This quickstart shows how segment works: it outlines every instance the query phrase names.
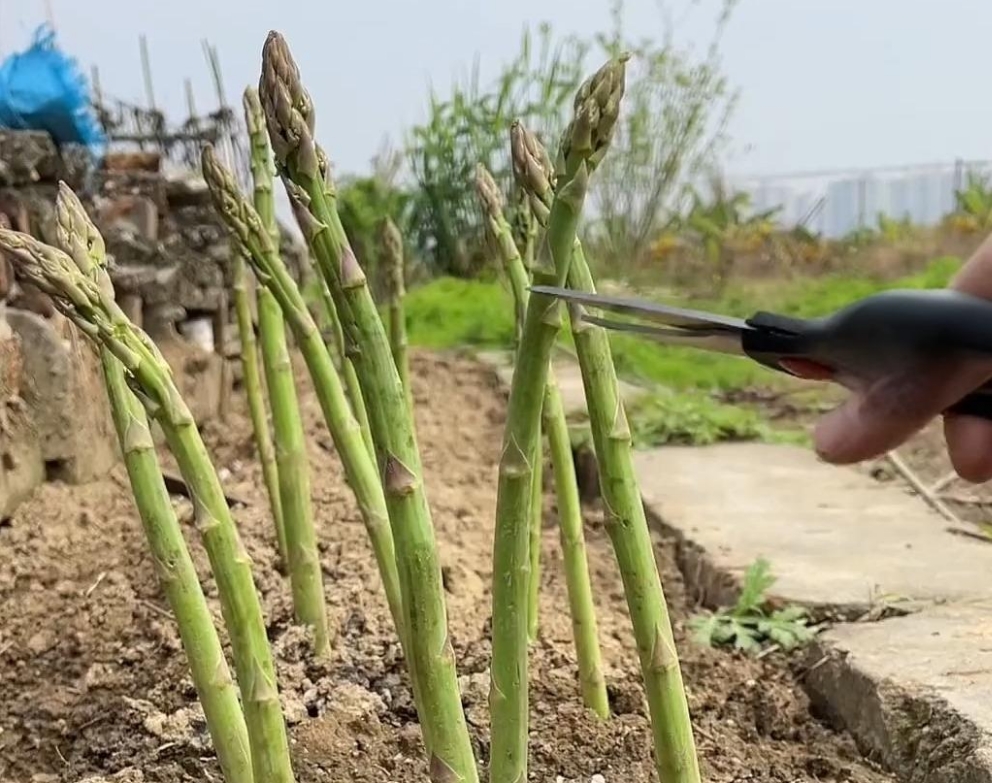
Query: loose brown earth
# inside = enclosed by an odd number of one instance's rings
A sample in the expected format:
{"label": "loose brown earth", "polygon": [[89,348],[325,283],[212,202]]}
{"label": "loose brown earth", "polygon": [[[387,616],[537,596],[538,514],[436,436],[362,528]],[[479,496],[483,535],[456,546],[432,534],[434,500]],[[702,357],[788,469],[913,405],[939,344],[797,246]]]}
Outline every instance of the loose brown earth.
{"label": "loose brown earth", "polygon": [[[0,531],[0,781],[44,783],[99,777],[132,783],[220,780],[172,619],[160,593],[120,467],[108,479],[84,486],[45,485]],[[204,432],[230,493],[248,502],[236,510],[236,519],[252,557],[275,652],[299,781],[424,781],[426,774],[414,709],[365,533],[310,389],[301,395],[309,436],[314,501],[330,617],[338,638],[331,663],[312,661],[304,634],[292,625],[288,586],[275,560],[274,538],[243,402],[237,402],[226,426],[210,424]],[[413,364],[420,440],[444,570],[450,621],[467,715],[481,760],[487,758],[489,569],[497,467],[505,404],[490,371],[465,358],[415,355]],[[648,727],[621,585],[597,509],[589,508],[587,538],[614,718],[597,722],[580,705],[553,505],[549,494],[543,550],[541,632],[532,654],[531,781],[588,781],[596,774],[611,782],[640,783],[654,780]],[[851,740],[833,732],[811,717],[796,663],[778,652],[756,660],[693,645],[683,625],[692,612],[669,542],[659,541],[659,559],[677,632],[706,780],[714,782],[882,781],[890,779],[860,758]],[[190,542],[202,574],[209,572],[200,546]],[[216,589],[208,579],[207,592],[216,609]]]}

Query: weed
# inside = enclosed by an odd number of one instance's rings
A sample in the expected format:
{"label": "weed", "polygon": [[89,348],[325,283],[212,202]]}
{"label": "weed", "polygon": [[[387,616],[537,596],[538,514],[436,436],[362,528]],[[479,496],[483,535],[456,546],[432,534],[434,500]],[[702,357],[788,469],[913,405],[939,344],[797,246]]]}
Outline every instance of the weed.
{"label": "weed", "polygon": [[793,604],[769,613],[765,611],[765,595],[775,581],[767,560],[759,558],[747,569],[739,598],[734,607],[720,609],[712,614],[693,618],[691,625],[695,632],[696,641],[707,646],[725,646],[732,645],[735,649],[750,653],[757,653],[767,641],[787,651],[809,642],[815,636],[815,631],[809,627],[805,609]]}
{"label": "weed", "polygon": [[706,445],[726,441],[748,441],[779,442],[788,438],[798,439],[803,433],[780,432],[770,427],[758,411],[720,402],[703,393],[665,390],[657,392],[633,402],[628,413],[635,446],[644,447],[663,445]]}

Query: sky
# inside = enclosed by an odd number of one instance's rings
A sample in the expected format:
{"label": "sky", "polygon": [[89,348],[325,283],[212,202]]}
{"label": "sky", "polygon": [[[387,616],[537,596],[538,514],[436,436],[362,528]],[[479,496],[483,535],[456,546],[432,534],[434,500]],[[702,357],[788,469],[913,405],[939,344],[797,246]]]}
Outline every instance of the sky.
{"label": "sky", "polygon": [[[483,75],[492,75],[516,53],[523,24],[549,21],[557,32],[590,35],[609,28],[609,0],[410,0],[342,2],[295,0],[0,0],[0,54],[26,47],[34,28],[52,14],[62,47],[77,58],[87,73],[96,64],[105,93],[144,104],[138,36],[147,35],[157,102],[175,120],[185,116],[184,78],[192,78],[199,107],[214,107],[213,88],[200,43],[205,37],[218,49],[230,102],[238,101],[244,85],[257,82],[261,46],[270,28],[286,36],[317,108],[318,136],[340,171],[364,172],[387,134],[399,142],[406,127],[424,118],[429,83],[442,89],[479,57]],[[733,144],[724,167],[729,174],[760,175],[812,170],[931,163],[949,159],[992,159],[992,102],[987,93],[987,52],[992,31],[992,4],[986,0],[740,0],[723,39],[723,66],[741,99],[729,128]],[[672,17],[680,20],[674,34],[679,45],[703,47],[709,40],[719,0],[667,0]],[[627,28],[640,35],[662,34],[665,22],[657,0],[626,0]]]}

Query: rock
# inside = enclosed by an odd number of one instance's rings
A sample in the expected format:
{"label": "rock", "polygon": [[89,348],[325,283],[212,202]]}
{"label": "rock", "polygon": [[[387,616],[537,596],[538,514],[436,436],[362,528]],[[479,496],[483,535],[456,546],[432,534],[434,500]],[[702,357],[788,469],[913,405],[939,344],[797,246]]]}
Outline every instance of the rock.
{"label": "rock", "polygon": [[97,216],[97,221],[105,231],[130,232],[150,242],[157,242],[159,233],[159,213],[157,205],[148,196],[136,195],[123,195],[103,204]]}
{"label": "rock", "polygon": [[30,414],[42,457],[50,470],[57,469],[57,478],[74,483],[84,482],[105,474],[117,462],[117,442],[97,356],[89,344],[65,319],[49,320],[30,312],[12,309],[6,314],[11,327],[20,338],[25,380],[22,396]]}
{"label": "rock", "polygon": [[287,725],[295,725],[304,721],[308,716],[307,708],[303,701],[297,698],[283,698],[283,712]]}
{"label": "rock", "polygon": [[42,181],[56,181],[61,178],[64,166],[58,150],[52,138],[46,131],[8,130],[0,130],[0,184],[7,186],[20,186],[33,184]]}
{"label": "rock", "polygon": [[145,780],[143,772],[139,769],[132,767],[128,767],[118,771],[109,777],[101,776],[91,776],[84,779],[80,779],[77,783],[144,783]]}
{"label": "rock", "polygon": [[156,151],[133,151],[131,152],[109,152],[105,154],[102,163],[102,168],[107,171],[124,172],[141,171],[145,172],[158,173],[161,168],[161,154]]}
{"label": "rock", "polygon": [[0,302],[0,519],[9,516],[20,503],[30,495],[34,488],[44,480],[44,462],[29,412],[21,396],[24,384],[24,374],[20,339],[15,335],[6,319],[5,306]]}

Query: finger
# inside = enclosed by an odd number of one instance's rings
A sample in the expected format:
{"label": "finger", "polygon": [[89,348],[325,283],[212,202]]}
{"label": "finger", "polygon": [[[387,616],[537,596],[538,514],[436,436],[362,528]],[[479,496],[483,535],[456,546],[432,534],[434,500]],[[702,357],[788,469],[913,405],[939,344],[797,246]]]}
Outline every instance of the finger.
{"label": "finger", "polygon": [[992,361],[969,360],[955,366],[952,373],[944,362],[924,369],[915,369],[879,380],[854,395],[840,407],[823,417],[817,425],[814,435],[815,448],[821,458],[834,464],[850,464],[879,456],[903,443],[930,421],[992,376]]}
{"label": "finger", "polygon": [[949,287],[955,290],[975,296],[992,300],[992,234],[990,234],[962,267],[950,282]]}
{"label": "finger", "polygon": [[964,480],[975,483],[982,483],[992,479],[992,421],[970,416],[946,415],[944,419],[944,432],[952,465],[956,473]]}

